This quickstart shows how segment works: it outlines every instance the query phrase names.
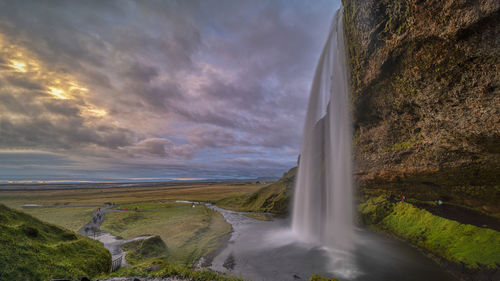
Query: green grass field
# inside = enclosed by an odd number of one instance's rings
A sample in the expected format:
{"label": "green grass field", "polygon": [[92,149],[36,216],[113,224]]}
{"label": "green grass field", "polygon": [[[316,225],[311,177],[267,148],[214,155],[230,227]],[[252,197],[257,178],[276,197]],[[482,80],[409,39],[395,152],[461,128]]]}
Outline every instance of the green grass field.
{"label": "green grass field", "polygon": [[[115,235],[128,239],[143,235],[158,235],[166,244],[168,248],[168,253],[166,260],[171,263],[188,265],[197,261],[200,257],[205,255],[216,249],[225,235],[231,232],[231,225],[226,222],[221,214],[207,208],[203,205],[197,205],[193,208],[191,204],[173,203],[166,204],[156,203],[145,203],[141,204],[135,204],[121,205],[120,208],[129,208],[130,211],[115,212],[106,214],[107,219],[104,222],[101,228]],[[137,206],[138,212],[134,211]]]}
{"label": "green grass field", "polygon": [[34,208],[22,209],[22,211],[31,215],[39,219],[68,229],[76,232],[83,226],[92,219],[92,211],[96,208],[92,207],[51,207],[49,208]]}
{"label": "green grass field", "polygon": [[0,202],[8,206],[15,208],[20,208],[25,204],[37,204],[45,206],[64,206],[101,205],[107,202],[112,202],[116,204],[160,202],[183,200],[214,202],[229,197],[239,196],[255,192],[266,185],[260,184],[234,183],[219,183],[215,184],[205,183],[197,183],[195,184],[183,184],[166,186],[144,187],[116,188],[92,189],[56,190],[4,191],[0,191]]}
{"label": "green grass field", "polygon": [[[92,219],[92,210],[108,202],[117,204],[114,208],[129,208],[130,211],[107,213],[106,218],[101,228],[115,235],[128,239],[143,235],[158,235],[165,243],[168,249],[168,253],[164,258],[168,263],[182,265],[190,265],[195,262],[201,257],[210,253],[218,247],[225,236],[231,231],[231,227],[224,219],[222,215],[207,208],[203,205],[197,205],[194,209],[191,204],[174,203],[178,200],[185,200],[211,202],[215,202],[228,197],[236,197],[250,194],[262,188],[263,184],[227,183],[210,184],[203,183],[164,186],[124,188],[92,189],[60,190],[28,191],[0,191],[0,203],[30,214],[44,221],[75,231],[79,229]],[[26,204],[35,204],[43,206],[35,208],[22,208]],[[139,212],[134,211],[137,206]]]}

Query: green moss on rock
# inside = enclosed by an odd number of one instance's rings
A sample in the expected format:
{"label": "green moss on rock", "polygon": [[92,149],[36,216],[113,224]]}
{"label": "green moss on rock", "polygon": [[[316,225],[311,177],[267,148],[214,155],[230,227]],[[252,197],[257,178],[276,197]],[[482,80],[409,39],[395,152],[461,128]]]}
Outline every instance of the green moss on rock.
{"label": "green moss on rock", "polygon": [[332,278],[328,278],[328,279],[322,276],[318,275],[314,275],[310,277],[309,281],[339,281],[336,279]]}
{"label": "green moss on rock", "polygon": [[461,223],[434,215],[425,210],[416,207],[406,202],[390,203],[381,196],[376,198],[371,198],[358,207],[362,221],[371,226],[394,234],[446,260],[457,264],[462,263],[472,269],[497,269],[500,265],[500,232],[494,230]]}
{"label": "green moss on rock", "polygon": [[167,246],[160,236],[154,236],[147,239],[134,241],[126,243],[121,246],[124,251],[126,251],[126,259],[127,263],[133,264],[137,264],[146,260],[156,258],[162,258],[166,256],[168,252]]}

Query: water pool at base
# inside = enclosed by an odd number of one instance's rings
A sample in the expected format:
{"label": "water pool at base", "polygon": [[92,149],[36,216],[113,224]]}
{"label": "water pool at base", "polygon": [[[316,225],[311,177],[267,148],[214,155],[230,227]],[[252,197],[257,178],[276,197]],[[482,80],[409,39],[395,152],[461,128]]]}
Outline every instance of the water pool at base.
{"label": "water pool at base", "polygon": [[213,206],[208,206],[223,214],[226,219],[233,227],[233,232],[229,241],[212,261],[211,268],[250,280],[257,281],[308,280],[311,275],[318,274],[328,277],[333,277],[343,281],[349,280],[360,281],[450,281],[455,280],[434,262],[414,248],[402,242],[371,231],[360,229],[355,230],[355,249],[352,254],[333,250],[296,240],[289,227],[289,220],[277,219],[270,221],[259,221],[245,216],[240,213],[229,211]]}

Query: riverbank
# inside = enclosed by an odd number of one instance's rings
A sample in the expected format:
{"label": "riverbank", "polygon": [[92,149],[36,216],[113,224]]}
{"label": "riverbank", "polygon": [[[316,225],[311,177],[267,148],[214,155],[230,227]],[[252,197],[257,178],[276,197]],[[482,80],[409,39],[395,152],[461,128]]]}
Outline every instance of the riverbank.
{"label": "riverbank", "polygon": [[403,280],[408,281],[450,281],[455,280],[441,269],[438,265],[418,251],[405,243],[365,229],[356,229],[356,249],[352,254],[297,240],[289,226],[291,222],[287,219],[275,218],[270,221],[263,221],[250,218],[241,213],[214,207],[222,212],[224,216],[233,226],[233,232],[230,241],[222,251],[213,260],[211,269],[242,277],[248,280],[300,280],[308,280],[312,276],[316,274],[340,280],[371,281]]}
{"label": "riverbank", "polygon": [[477,280],[477,278],[489,278],[493,280],[500,280],[500,274],[498,270],[500,263],[500,232],[488,228],[465,224],[438,216],[405,202],[392,202],[382,195],[378,197],[370,198],[358,206],[361,223],[373,229],[386,233],[403,240],[414,246],[419,248],[457,278],[461,280]]}
{"label": "riverbank", "polygon": [[157,235],[164,241],[168,248],[168,254],[164,258],[168,263],[190,266],[196,264],[201,257],[208,255],[219,247],[221,239],[231,231],[231,227],[218,212],[209,209],[203,205],[199,204],[195,205],[171,202],[167,203],[145,203],[121,205],[117,208],[129,210],[127,211],[115,212],[107,214],[107,219],[103,222],[102,229],[116,236],[122,237],[124,239],[131,239],[138,236],[147,235]]}

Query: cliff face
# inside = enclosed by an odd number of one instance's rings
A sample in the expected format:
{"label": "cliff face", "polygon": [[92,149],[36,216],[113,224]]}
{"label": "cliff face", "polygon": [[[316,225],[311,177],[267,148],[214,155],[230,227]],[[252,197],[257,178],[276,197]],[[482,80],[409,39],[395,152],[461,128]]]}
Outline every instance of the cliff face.
{"label": "cliff face", "polygon": [[422,200],[435,200],[439,198],[448,202],[468,205],[493,213],[500,213],[500,119],[500,2],[496,0],[471,1],[467,0],[400,0],[343,0],[345,25],[353,91],[355,171],[359,188],[366,193],[375,193],[389,190]]}

